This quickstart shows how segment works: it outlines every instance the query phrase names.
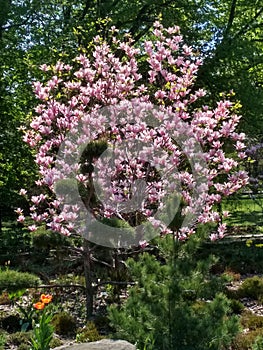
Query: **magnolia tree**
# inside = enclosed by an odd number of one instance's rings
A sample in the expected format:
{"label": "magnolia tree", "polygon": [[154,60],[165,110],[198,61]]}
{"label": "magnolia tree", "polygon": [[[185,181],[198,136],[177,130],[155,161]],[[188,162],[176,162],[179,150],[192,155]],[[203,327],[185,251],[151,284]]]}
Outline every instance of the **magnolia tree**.
{"label": "magnolia tree", "polygon": [[[247,183],[247,174],[240,169],[240,160],[244,159],[244,134],[236,131],[240,118],[229,99],[221,100],[212,108],[201,104],[199,99],[206,95],[202,89],[196,90],[193,86],[200,62],[190,47],[185,45],[177,27],[167,28],[156,22],[149,40],[135,47],[131,36],[125,35],[120,40],[117,29],[112,28],[111,45],[98,36],[94,38],[91,54],[81,53],[70,65],[59,62],[54,66],[41,65],[47,80],[34,83],[35,94],[40,101],[36,108],[29,128],[25,132],[24,139],[35,151],[40,176],[37,184],[41,189],[41,194],[31,197],[30,215],[35,223],[28,228],[32,231],[43,225],[66,236],[77,233],[95,243],[111,247],[146,245],[149,240],[157,235],[172,234],[182,241],[195,232],[198,223],[216,222],[218,228],[209,236],[213,240],[224,236],[226,228],[221,218],[228,213],[219,213],[215,209],[223,197],[234,193]],[[18,221],[23,222],[24,217],[22,210],[18,209]],[[234,158],[227,157],[225,148],[232,154]],[[26,195],[26,190],[22,189],[21,194]]]}

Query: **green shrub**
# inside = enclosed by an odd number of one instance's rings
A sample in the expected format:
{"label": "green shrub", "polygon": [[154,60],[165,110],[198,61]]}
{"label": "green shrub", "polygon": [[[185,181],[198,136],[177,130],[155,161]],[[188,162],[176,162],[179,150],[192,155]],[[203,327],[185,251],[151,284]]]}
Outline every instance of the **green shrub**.
{"label": "green shrub", "polygon": [[30,345],[30,338],[32,334],[31,332],[16,332],[9,335],[9,343],[13,343],[12,344],[17,346],[22,345]]}
{"label": "green shrub", "polygon": [[248,278],[247,278],[241,285],[238,290],[238,293],[240,297],[248,297],[257,300],[261,300],[263,297],[263,279],[257,276],[252,276],[254,277]]}
{"label": "green shrub", "polygon": [[63,343],[60,339],[56,338],[52,338],[52,340],[50,342],[50,348],[55,348],[61,346]]}
{"label": "green shrub", "polygon": [[23,228],[16,222],[4,222],[3,225],[0,237],[1,254],[0,255],[0,264],[2,265],[7,261],[13,266],[19,266],[22,260],[20,259],[19,254],[30,251],[31,234],[27,229]]}
{"label": "green shrub", "polygon": [[1,330],[0,333],[0,350],[3,350],[7,340],[7,336],[6,333]]}
{"label": "green shrub", "polygon": [[[242,333],[238,334],[231,345],[231,349],[234,350],[249,350],[253,349],[252,346],[254,346],[257,341],[257,339],[263,335],[263,330],[262,328],[258,328],[260,329],[253,330],[247,333]],[[261,349],[263,348],[258,348]]]}
{"label": "green shrub", "polygon": [[87,323],[87,324],[83,329],[79,330],[79,331],[76,336],[76,341],[79,342],[92,342],[97,341],[103,339],[103,336],[100,335],[94,323],[94,322],[91,321]]}
{"label": "green shrub", "polygon": [[231,315],[231,303],[222,292],[225,288],[225,280],[211,274],[211,267],[215,261],[211,256],[202,260],[197,258],[196,253],[199,247],[198,236],[193,236],[186,242],[171,242],[172,238],[167,236],[159,241],[160,252],[157,258],[146,253],[142,254],[137,260],[129,260],[128,264],[131,274],[136,282],[135,286],[131,287],[128,292],[129,296],[121,307],[111,306],[109,312],[111,324],[115,331],[114,337],[126,339],[131,342],[136,341],[137,349],[144,350],[146,338],[151,339],[151,350],[217,350],[227,348],[240,330],[239,319],[237,315]]}
{"label": "green shrub", "polygon": [[94,323],[97,329],[108,329],[109,327],[109,318],[107,316],[103,315],[97,315],[95,319],[94,318]]}
{"label": "green shrub", "polygon": [[251,330],[255,330],[259,328],[263,328],[263,316],[259,316],[248,310],[246,310],[242,313],[241,318],[241,324],[243,327],[243,328]]}
{"label": "green shrub", "polygon": [[32,243],[34,247],[41,250],[45,249],[49,250],[53,248],[60,248],[63,244],[63,246],[68,245],[68,239],[64,236],[56,232],[49,230],[44,229],[46,228],[39,228],[34,234],[32,237]]}
{"label": "green shrub", "polygon": [[262,350],[263,348],[263,337],[262,335],[258,335],[260,336],[257,336],[253,345],[252,346],[252,350]]}
{"label": "green shrub", "polygon": [[231,299],[230,302],[230,307],[234,315],[235,314],[241,314],[245,307],[244,306],[240,301],[235,299]]}
{"label": "green shrub", "polygon": [[29,273],[12,270],[6,269],[8,270],[0,270],[0,292],[6,291],[10,292],[14,292],[23,289],[36,286],[40,284],[40,279],[36,276],[32,274]]}
{"label": "green shrub", "polygon": [[69,313],[65,312],[60,312],[56,314],[55,314],[52,320],[52,323],[55,329],[55,332],[60,335],[70,335],[75,333],[76,331],[76,322],[75,320]]}
{"label": "green shrub", "polygon": [[26,344],[20,344],[17,349],[18,350],[31,350],[31,346]]}

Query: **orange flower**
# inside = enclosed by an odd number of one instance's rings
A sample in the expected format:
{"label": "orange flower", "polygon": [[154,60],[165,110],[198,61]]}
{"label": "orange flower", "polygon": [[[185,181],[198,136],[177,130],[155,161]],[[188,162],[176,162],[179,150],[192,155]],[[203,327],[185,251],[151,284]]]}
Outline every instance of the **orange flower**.
{"label": "orange flower", "polygon": [[42,303],[47,304],[49,304],[52,300],[52,295],[49,295],[41,294],[41,297],[40,298]]}
{"label": "orange flower", "polygon": [[33,303],[34,308],[38,310],[40,310],[44,309],[45,305],[43,302],[38,302],[34,304]]}

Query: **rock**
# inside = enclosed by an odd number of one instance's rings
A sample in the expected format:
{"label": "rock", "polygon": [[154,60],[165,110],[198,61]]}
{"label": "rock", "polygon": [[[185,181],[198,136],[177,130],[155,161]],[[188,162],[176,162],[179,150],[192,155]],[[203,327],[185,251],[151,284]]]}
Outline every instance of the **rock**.
{"label": "rock", "polygon": [[69,345],[58,347],[52,350],[61,350],[65,349],[70,350],[136,350],[136,347],[126,341],[120,340],[115,340],[117,341],[107,339],[103,339],[103,340],[95,342],[83,343],[79,344]]}

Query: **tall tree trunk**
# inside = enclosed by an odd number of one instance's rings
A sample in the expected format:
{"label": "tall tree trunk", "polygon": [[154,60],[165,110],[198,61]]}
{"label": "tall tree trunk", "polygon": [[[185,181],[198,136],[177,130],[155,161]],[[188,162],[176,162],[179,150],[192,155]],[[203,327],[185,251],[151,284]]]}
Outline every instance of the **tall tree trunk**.
{"label": "tall tree trunk", "polygon": [[87,320],[90,319],[93,313],[93,291],[91,273],[91,251],[89,243],[86,239],[84,239],[83,244],[83,252],[84,272],[86,288],[85,290],[86,296],[86,316]]}

